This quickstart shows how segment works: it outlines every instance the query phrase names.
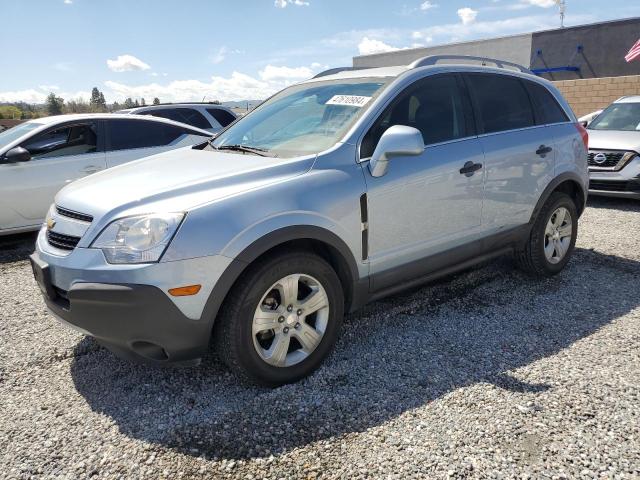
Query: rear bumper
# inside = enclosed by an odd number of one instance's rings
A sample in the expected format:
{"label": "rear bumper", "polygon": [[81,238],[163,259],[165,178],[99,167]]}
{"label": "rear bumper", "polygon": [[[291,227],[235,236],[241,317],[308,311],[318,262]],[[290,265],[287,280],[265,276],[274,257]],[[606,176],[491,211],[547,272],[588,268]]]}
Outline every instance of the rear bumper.
{"label": "rear bumper", "polygon": [[30,257],[37,282],[42,291],[47,307],[58,319],[83,332],[92,336],[119,356],[124,358],[155,363],[197,363],[208,349],[210,336],[211,322],[189,319],[160,288],[150,285],[119,283],[74,282],[68,290],[63,290],[53,285],[51,268],[36,252]]}

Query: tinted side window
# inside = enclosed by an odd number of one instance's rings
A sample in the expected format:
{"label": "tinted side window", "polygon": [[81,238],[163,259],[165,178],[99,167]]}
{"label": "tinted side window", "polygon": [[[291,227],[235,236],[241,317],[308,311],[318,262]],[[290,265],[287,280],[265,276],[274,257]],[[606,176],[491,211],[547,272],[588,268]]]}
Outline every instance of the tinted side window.
{"label": "tinted side window", "polygon": [[218,121],[222,127],[225,127],[231,123],[236,119],[234,115],[227,111],[222,109],[210,108],[206,108],[207,112],[214,118]]}
{"label": "tinted side window", "polygon": [[186,123],[195,127],[204,129],[211,128],[210,124],[207,120],[201,113],[196,110],[192,109],[183,108],[179,110],[184,118],[183,123]]}
{"label": "tinted side window", "polygon": [[154,109],[149,111],[141,112],[142,115],[149,115],[168,119],[179,122],[184,122],[184,119],[177,110],[163,109]]}
{"label": "tinted side window", "polygon": [[534,125],[533,111],[529,97],[522,83],[518,78],[494,74],[467,74],[466,77],[475,102],[479,122],[485,133],[491,133],[529,127]]}
{"label": "tinted side window", "polygon": [[569,121],[569,119],[552,94],[542,85],[528,81],[524,81],[534,107],[537,124],[549,124]]}
{"label": "tinted side window", "polygon": [[34,159],[77,155],[96,152],[98,143],[98,131],[97,124],[92,123],[69,125],[48,131],[38,135],[21,146],[28,150]]}
{"label": "tinted side window", "polygon": [[452,140],[473,134],[470,110],[466,94],[462,89],[457,77],[453,75],[439,75],[420,80],[401,93],[397,98],[382,114],[366,134],[361,145],[361,158],[367,158],[371,156],[382,134],[390,127],[396,125],[406,125],[416,128],[421,131],[425,145],[433,144]]}
{"label": "tinted side window", "polygon": [[110,134],[110,146],[109,151],[118,150],[162,146],[170,143],[165,124],[150,121],[136,120],[113,120],[108,122]]}

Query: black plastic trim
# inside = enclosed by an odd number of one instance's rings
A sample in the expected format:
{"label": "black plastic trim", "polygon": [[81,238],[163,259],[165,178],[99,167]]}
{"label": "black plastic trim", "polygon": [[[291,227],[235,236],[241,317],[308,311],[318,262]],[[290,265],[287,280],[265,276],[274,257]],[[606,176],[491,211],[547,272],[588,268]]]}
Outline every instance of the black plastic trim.
{"label": "black plastic trim", "polygon": [[525,225],[504,231],[442,252],[431,256],[378,273],[372,276],[372,294],[370,300],[379,298],[416,285],[422,284],[482,262],[508,252],[528,239],[531,229],[530,225]]}

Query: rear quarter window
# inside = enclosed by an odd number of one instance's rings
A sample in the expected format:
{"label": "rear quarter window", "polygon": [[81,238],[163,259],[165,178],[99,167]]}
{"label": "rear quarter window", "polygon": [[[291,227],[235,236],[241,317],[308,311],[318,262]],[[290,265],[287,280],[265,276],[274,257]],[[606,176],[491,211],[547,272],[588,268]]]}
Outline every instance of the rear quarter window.
{"label": "rear quarter window", "polygon": [[236,117],[225,109],[208,108],[207,111],[222,127],[225,127],[234,121],[235,121]]}
{"label": "rear quarter window", "polygon": [[491,133],[531,127],[535,125],[535,121],[531,102],[528,94],[522,82],[518,78],[504,75],[492,74],[466,74],[466,79],[475,104],[475,108],[479,123],[484,133]]}
{"label": "rear quarter window", "polygon": [[534,82],[524,81],[533,105],[537,124],[549,124],[565,122],[569,121],[569,119],[564,111],[550,92],[543,86]]}

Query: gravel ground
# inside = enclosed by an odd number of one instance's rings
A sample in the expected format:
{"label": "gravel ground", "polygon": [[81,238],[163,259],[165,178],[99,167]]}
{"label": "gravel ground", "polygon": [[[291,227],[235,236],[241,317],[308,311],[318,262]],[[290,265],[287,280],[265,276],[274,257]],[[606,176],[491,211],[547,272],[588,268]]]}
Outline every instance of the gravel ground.
{"label": "gravel ground", "polygon": [[554,279],[533,280],[516,271],[508,259],[370,305],[347,318],[343,335],[333,355],[315,375],[300,383],[271,390],[242,386],[212,357],[196,368],[158,369],[122,362],[92,341],[58,324],[46,311],[25,259],[34,239],[30,236],[0,240],[0,476],[8,478],[372,478],[446,477],[537,478],[640,478],[640,202],[593,199],[581,221],[577,249],[568,269]]}

